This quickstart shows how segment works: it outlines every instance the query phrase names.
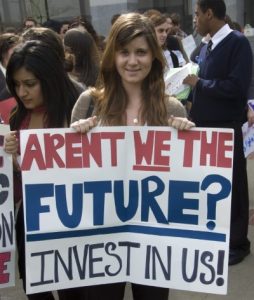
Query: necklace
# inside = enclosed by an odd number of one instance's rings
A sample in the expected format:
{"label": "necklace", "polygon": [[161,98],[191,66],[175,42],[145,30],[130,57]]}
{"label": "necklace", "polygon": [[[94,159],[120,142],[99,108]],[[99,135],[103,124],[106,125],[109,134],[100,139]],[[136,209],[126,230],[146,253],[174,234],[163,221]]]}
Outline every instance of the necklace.
{"label": "necklace", "polygon": [[133,121],[134,125],[138,125],[139,121],[138,122],[138,118],[134,118]]}

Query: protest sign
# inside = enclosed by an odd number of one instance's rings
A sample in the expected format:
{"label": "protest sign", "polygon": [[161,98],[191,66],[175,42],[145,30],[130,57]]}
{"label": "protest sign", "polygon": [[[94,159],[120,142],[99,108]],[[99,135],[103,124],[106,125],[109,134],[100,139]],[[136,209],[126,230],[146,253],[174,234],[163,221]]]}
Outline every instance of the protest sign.
{"label": "protest sign", "polygon": [[174,96],[179,100],[186,100],[188,97],[191,90],[191,86],[186,84],[183,84],[183,80],[190,74],[198,75],[197,74],[199,69],[199,65],[193,63],[189,63],[185,65],[185,66],[177,68],[171,68],[165,72],[164,77],[166,92],[168,94],[172,96]]}
{"label": "protest sign", "polygon": [[180,131],[167,127],[103,127],[95,128],[87,134],[76,133],[70,129],[26,130],[21,132],[21,163],[23,184],[26,237],[26,254],[27,288],[28,293],[72,287],[127,281],[141,284],[212,293],[225,294],[227,290],[228,256],[230,217],[231,185],[233,157],[233,131],[229,129],[208,129],[200,128],[187,131]]}
{"label": "protest sign", "polygon": [[193,35],[188,35],[188,36],[184,38],[181,40],[184,50],[190,60],[190,58],[192,53],[196,48],[197,46],[194,38]]}
{"label": "protest sign", "polygon": [[13,190],[13,186],[12,184],[13,180],[12,161],[11,155],[7,155],[3,149],[4,143],[4,135],[10,130],[9,126],[1,124],[0,127],[0,288],[3,288],[15,285],[15,243],[14,220]]}

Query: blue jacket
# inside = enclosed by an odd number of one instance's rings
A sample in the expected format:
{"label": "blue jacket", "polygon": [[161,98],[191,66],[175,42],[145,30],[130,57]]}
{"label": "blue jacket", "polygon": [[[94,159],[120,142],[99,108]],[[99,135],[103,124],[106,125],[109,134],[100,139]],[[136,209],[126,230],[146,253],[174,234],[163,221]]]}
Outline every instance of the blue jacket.
{"label": "blue jacket", "polygon": [[193,90],[192,97],[192,108],[190,112],[191,118],[195,121],[211,121],[215,122],[240,121],[244,119],[246,112],[246,106],[248,89],[250,84],[252,72],[252,51],[248,40],[244,35],[237,31],[232,31],[229,35],[224,38],[213,50],[206,58],[206,45],[201,50],[199,60],[200,70],[198,75],[200,79]]}

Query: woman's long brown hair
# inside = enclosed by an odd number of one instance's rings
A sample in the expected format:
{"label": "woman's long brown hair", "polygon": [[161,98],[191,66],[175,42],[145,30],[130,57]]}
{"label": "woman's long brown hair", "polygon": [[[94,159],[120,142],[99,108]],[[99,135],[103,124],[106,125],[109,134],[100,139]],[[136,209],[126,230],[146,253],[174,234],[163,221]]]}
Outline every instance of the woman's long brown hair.
{"label": "woman's long brown hair", "polygon": [[115,64],[115,53],[135,38],[141,36],[145,38],[152,52],[153,58],[152,66],[150,72],[143,82],[142,87],[142,99],[141,114],[142,122],[148,125],[158,126],[167,124],[167,115],[165,91],[165,86],[163,76],[163,72],[165,65],[164,57],[161,49],[157,42],[156,36],[153,25],[148,18],[138,13],[129,13],[120,16],[113,25],[109,35],[105,51],[102,58],[99,82],[96,89],[91,90],[92,95],[96,100],[96,115],[99,116],[103,125],[126,125],[125,112],[128,101],[127,95],[122,85],[120,76],[117,71]]}

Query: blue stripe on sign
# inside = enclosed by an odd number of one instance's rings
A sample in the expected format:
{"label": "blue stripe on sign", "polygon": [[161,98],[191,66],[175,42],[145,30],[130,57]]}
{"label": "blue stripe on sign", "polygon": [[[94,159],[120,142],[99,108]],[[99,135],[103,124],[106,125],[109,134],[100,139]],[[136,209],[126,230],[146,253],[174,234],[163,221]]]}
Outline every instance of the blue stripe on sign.
{"label": "blue stripe on sign", "polygon": [[43,233],[37,234],[27,234],[27,241],[30,242],[37,241],[58,239],[67,238],[81,237],[97,235],[101,235],[119,233],[127,233],[125,232],[151,235],[162,236],[174,237],[195,239],[200,240],[205,240],[222,242],[226,242],[226,235],[221,233],[199,231],[165,228],[151,227],[147,226],[129,225],[122,225],[124,226],[108,227],[96,228],[84,230],[69,231],[59,232]]}

